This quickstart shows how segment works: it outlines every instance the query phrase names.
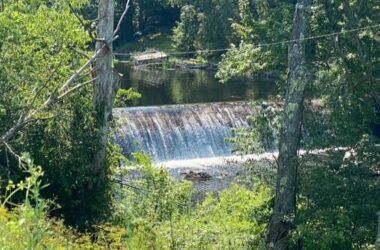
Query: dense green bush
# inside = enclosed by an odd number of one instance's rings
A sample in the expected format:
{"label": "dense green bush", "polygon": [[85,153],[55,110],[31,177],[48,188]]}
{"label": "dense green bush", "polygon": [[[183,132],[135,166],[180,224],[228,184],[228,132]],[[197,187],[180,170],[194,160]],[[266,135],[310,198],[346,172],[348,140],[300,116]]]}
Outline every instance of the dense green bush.
{"label": "dense green bush", "polygon": [[200,22],[200,18],[197,12],[194,7],[195,6],[189,5],[185,5],[187,6],[182,7],[181,12],[181,18],[180,16],[181,21],[178,25],[174,30],[173,41],[176,49],[182,51],[194,51],[197,47],[195,37],[198,37],[198,33]]}
{"label": "dense green bush", "polygon": [[[172,223],[167,222],[161,226],[159,231],[164,238],[174,237],[175,241],[173,243],[176,249],[260,249],[264,249],[265,237],[267,225],[271,211],[270,202],[272,196],[271,189],[263,186],[259,185],[252,190],[236,185],[234,185],[221,193],[219,197],[210,194],[202,203],[198,205],[189,213],[177,217]],[[169,244],[163,247],[169,248]]]}
{"label": "dense green bush", "polygon": [[[238,15],[238,0],[225,0],[207,1],[199,0],[195,1],[181,0],[169,0],[173,3],[181,7],[181,16],[176,28],[173,31],[173,44],[176,49],[182,51],[189,51],[209,49],[219,49],[227,47],[232,40],[232,34],[231,19]],[[217,55],[217,53],[213,53],[213,55]]]}
{"label": "dense green bush", "polygon": [[138,155],[137,157],[141,165],[142,178],[128,183],[129,187],[123,194],[122,204],[119,204],[119,212],[115,217],[115,221],[124,225],[129,228],[130,246],[134,249],[250,249],[261,249],[264,245],[266,228],[270,213],[270,202],[272,198],[272,192],[270,188],[257,184],[253,190],[236,185],[223,192],[218,196],[211,194],[202,203],[198,204],[191,202],[192,191],[190,182],[178,182],[172,179],[164,169],[154,167],[148,158]]}
{"label": "dense green bush", "polygon": [[330,164],[323,164],[323,160],[327,161],[325,156],[313,156],[307,166],[300,170],[299,199],[298,217],[297,221],[298,227],[294,240],[305,249],[369,249],[373,248],[376,240],[377,213],[380,209],[380,203],[378,199],[380,195],[380,183],[375,173],[379,170],[380,154],[368,136],[364,136],[355,149],[343,158],[342,153],[336,153],[329,157]]}
{"label": "dense green bush", "polygon": [[[61,220],[50,218],[49,213],[58,205],[40,197],[40,192],[47,186],[42,184],[42,168],[34,166],[33,162],[25,155],[22,159],[23,165],[27,170],[25,179],[17,183],[10,182],[0,195],[0,249],[7,249],[181,249],[263,249],[266,229],[267,224],[271,210],[270,202],[272,198],[272,189],[259,184],[252,190],[236,185],[216,196],[211,194],[201,204],[194,204],[191,199],[192,187],[189,182],[177,182],[170,177],[168,172],[161,168],[154,167],[149,159],[141,155],[137,155],[142,177],[134,181],[128,181],[128,185],[118,190],[113,214],[106,223],[96,226],[91,234],[79,233],[63,224]],[[12,195],[21,194],[24,198],[22,205],[14,205],[10,202]]]}
{"label": "dense green bush", "polygon": [[[63,221],[55,219],[49,217],[49,212],[58,206],[55,204],[40,197],[41,191],[47,186],[42,184],[42,180],[43,172],[41,167],[35,166],[28,156],[24,155],[21,160],[22,166],[25,170],[26,178],[16,183],[10,181],[5,189],[0,189],[0,249],[18,250],[21,249],[111,249],[126,249],[126,238],[127,232],[125,228],[113,226],[109,224],[105,224],[96,228],[96,234],[81,234],[70,228],[64,226]],[[14,205],[11,201],[12,196],[20,194],[24,197],[23,203],[19,205]]]}
{"label": "dense green bush", "polygon": [[[85,53],[79,53],[75,51],[86,51],[89,47],[90,39],[86,31],[66,2],[58,0],[48,1],[39,0],[29,1],[23,0],[15,2],[9,1],[0,15],[0,135],[4,135],[8,129],[15,125],[19,119],[30,111],[38,111],[48,98],[54,98],[58,90],[83,63],[86,59]],[[93,161],[92,157],[97,148],[96,141],[98,135],[92,101],[92,86],[89,85],[75,91],[52,107],[35,113],[34,120],[9,143],[15,152],[29,152],[36,164],[42,166],[45,173],[43,180],[51,185],[42,191],[43,198],[54,200],[62,206],[54,210],[55,215],[64,217],[66,223],[83,228],[89,228],[106,216],[109,210],[110,198],[110,185],[107,180],[98,181],[99,177],[92,173],[90,166]],[[16,180],[24,179],[24,174],[18,167],[18,160],[1,142],[0,149],[0,178]],[[87,0],[74,0],[70,2],[73,8],[79,9],[89,3]],[[87,81],[91,76],[86,72],[76,83]],[[22,198],[17,195],[13,197],[13,202],[22,201]]]}

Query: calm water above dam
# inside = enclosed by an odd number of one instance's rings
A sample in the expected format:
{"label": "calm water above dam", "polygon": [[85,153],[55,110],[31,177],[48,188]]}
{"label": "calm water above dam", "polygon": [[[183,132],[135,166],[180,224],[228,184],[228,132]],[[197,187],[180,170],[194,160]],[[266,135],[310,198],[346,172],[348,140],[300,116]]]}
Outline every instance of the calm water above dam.
{"label": "calm water above dam", "polygon": [[131,106],[153,106],[173,104],[207,103],[210,102],[226,102],[248,100],[270,99],[276,92],[275,82],[263,79],[251,80],[232,80],[226,83],[220,83],[215,77],[215,71],[197,70],[169,70],[155,69],[157,70],[141,69],[133,70],[128,66],[119,63],[116,68],[122,75],[121,88],[128,88],[132,87],[142,94],[142,98],[131,103]]}

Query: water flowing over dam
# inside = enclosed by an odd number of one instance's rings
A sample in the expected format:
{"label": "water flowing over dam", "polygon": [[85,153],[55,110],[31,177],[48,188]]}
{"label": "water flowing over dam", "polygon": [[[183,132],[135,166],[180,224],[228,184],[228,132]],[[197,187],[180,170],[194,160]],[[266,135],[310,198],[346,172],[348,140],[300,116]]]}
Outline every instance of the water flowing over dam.
{"label": "water flowing over dam", "polygon": [[116,127],[115,140],[122,148],[125,155],[129,156],[134,152],[143,151],[151,155],[154,161],[158,162],[174,160],[183,160],[223,156],[228,156],[232,154],[232,146],[225,139],[233,136],[233,128],[248,127],[248,116],[254,113],[252,106],[245,102],[225,102],[223,103],[193,104],[143,107],[120,108],[114,109],[113,113],[116,121]]}

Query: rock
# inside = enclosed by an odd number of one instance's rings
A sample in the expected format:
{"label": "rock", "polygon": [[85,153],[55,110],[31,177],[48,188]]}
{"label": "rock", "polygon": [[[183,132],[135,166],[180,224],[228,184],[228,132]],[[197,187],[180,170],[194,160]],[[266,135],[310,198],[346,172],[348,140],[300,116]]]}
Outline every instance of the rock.
{"label": "rock", "polygon": [[189,180],[193,180],[204,181],[209,180],[213,177],[211,175],[206,172],[202,171],[197,171],[189,170],[191,171],[182,172],[181,175],[184,176],[184,179]]}

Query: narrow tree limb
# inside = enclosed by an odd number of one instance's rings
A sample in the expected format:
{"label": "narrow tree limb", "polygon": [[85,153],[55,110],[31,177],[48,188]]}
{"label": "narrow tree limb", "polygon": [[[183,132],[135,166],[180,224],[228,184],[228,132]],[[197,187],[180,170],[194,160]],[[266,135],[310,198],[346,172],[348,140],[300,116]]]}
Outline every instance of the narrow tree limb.
{"label": "narrow tree limb", "polygon": [[93,79],[92,79],[88,81],[78,84],[75,86],[69,89],[58,97],[57,99],[59,100],[64,98],[65,96],[78,89],[81,88],[86,85],[90,83],[92,83],[97,79],[95,78]]}
{"label": "narrow tree limb", "polygon": [[7,151],[8,152],[14,157],[18,160],[19,164],[19,166],[24,168],[25,170],[24,160],[21,156],[16,153],[15,152],[13,148],[7,143],[6,142],[2,142],[4,145]]}
{"label": "narrow tree limb", "polygon": [[77,50],[77,49],[72,46],[68,48],[70,49],[86,58],[86,59],[90,59],[90,56],[85,53],[85,52]]}
{"label": "narrow tree limb", "polygon": [[84,20],[77,14],[72,6],[68,0],[67,3],[71,11],[75,16],[83,27],[85,29],[92,40],[95,40],[95,37],[91,29],[92,28],[88,26],[90,25],[85,24]]}
{"label": "narrow tree limb", "polygon": [[60,67],[62,66],[62,62],[60,62],[53,70],[50,74],[47,80],[41,87],[36,90],[32,91],[35,92],[34,96],[31,103],[27,106],[32,107],[33,107],[35,103],[36,102],[39,95],[43,89],[47,88],[49,81],[51,81],[53,77],[56,73],[59,68]]}
{"label": "narrow tree limb", "polygon": [[130,6],[130,0],[127,1],[127,2],[124,10],[121,17],[120,18],[115,30],[114,29],[113,37],[115,37],[119,31],[121,26],[121,24],[126,16],[129,8]]}
{"label": "narrow tree limb", "polygon": [[59,90],[60,92],[63,91],[74,82],[83,71],[95,62],[96,59],[102,54],[103,50],[105,47],[105,45],[99,49],[87,62],[70,77]]}

